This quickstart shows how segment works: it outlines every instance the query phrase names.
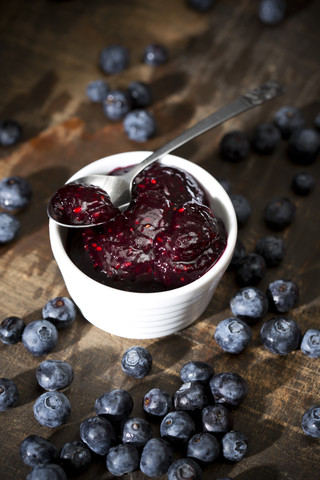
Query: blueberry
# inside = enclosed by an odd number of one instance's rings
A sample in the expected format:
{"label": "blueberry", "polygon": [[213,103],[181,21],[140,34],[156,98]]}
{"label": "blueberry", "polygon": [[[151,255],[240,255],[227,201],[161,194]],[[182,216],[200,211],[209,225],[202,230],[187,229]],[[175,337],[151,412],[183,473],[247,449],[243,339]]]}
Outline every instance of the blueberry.
{"label": "blueberry", "polygon": [[222,439],[222,450],[223,456],[227,461],[237,462],[241,460],[246,454],[248,450],[248,440],[245,434],[241,432],[237,431],[232,431],[225,434]]}
{"label": "blueberry", "polygon": [[58,333],[57,329],[51,322],[47,320],[42,319],[40,320],[36,320],[28,324],[25,328],[22,335],[22,342],[25,347],[29,352],[35,356],[38,356],[46,354],[53,350],[57,343],[58,339]]}
{"label": "blueberry", "polygon": [[244,245],[241,239],[237,238],[235,247],[230,263],[228,267],[229,270],[232,270],[238,267],[241,262],[241,260],[245,257],[246,253],[246,250]]}
{"label": "blueberry", "polygon": [[0,145],[5,146],[9,146],[13,145],[19,141],[21,141],[20,140],[22,136],[22,128],[20,124],[16,121],[15,120],[7,119],[8,120],[1,121],[0,124]]}
{"label": "blueberry", "polygon": [[278,110],[274,116],[273,121],[274,123],[280,130],[283,138],[288,139],[294,131],[304,128],[305,124],[305,120],[303,115],[300,110],[294,107],[290,106],[283,106]]}
{"label": "blueberry", "polygon": [[203,431],[212,433],[216,434],[225,433],[231,430],[233,426],[233,418],[231,413],[228,408],[223,405],[216,404],[218,405],[209,405],[202,410],[202,421]]}
{"label": "blueberry", "polygon": [[283,259],[285,255],[285,247],[283,239],[281,238],[270,235],[259,238],[255,245],[255,252],[262,256],[265,260],[267,267],[273,267],[278,265]]}
{"label": "blueberry", "polygon": [[252,146],[255,151],[261,154],[271,154],[275,149],[278,145],[281,139],[281,133],[278,127],[271,123],[265,123],[261,124],[255,129],[252,141]]}
{"label": "blueberry", "polygon": [[215,0],[187,0],[187,4],[192,8],[197,11],[201,12],[205,12],[211,9],[211,8],[215,2]]}
{"label": "blueberry", "polygon": [[149,106],[152,102],[152,94],[151,89],[149,85],[143,82],[139,81],[134,81],[129,84],[128,88],[128,92],[131,98],[132,102],[133,108],[138,108],[145,107]]}
{"label": "blueberry", "polygon": [[315,438],[320,438],[320,406],[316,405],[309,407],[304,413],[302,417],[301,425],[303,430],[305,434]]}
{"label": "blueberry", "polygon": [[230,372],[215,374],[210,381],[210,387],[214,400],[217,404],[221,404],[232,407],[237,407],[243,402],[247,395],[248,389],[246,382],[242,376],[236,373]]}
{"label": "blueberry", "polygon": [[80,436],[82,441],[94,452],[99,455],[106,455],[111,447],[116,443],[116,433],[114,428],[110,421],[100,416],[96,416],[94,417],[90,417],[83,421],[80,426]]}
{"label": "blueberry", "polygon": [[312,328],[307,330],[303,336],[302,341],[300,347],[302,352],[306,355],[311,358],[316,358],[320,357],[320,330],[318,329]]}
{"label": "blueberry", "polygon": [[96,103],[101,102],[106,98],[109,91],[109,87],[108,83],[104,80],[101,79],[90,81],[86,88],[86,93],[88,97],[91,101]]}
{"label": "blueberry", "polygon": [[260,336],[262,343],[272,354],[285,355],[290,353],[299,347],[301,339],[301,331],[297,322],[291,318],[285,317],[277,317],[267,320],[262,326],[260,332]]}
{"label": "blueberry", "polygon": [[269,301],[269,305],[270,309],[275,311],[278,313],[285,313],[292,309],[295,306],[299,299],[299,289],[298,285],[294,282],[290,280],[277,279],[269,284],[267,288],[267,294]]}
{"label": "blueberry", "polygon": [[160,476],[166,473],[174,458],[174,454],[172,446],[168,442],[161,438],[153,438],[147,442],[143,449],[140,460],[140,470],[146,475],[151,477],[155,477]]}
{"label": "blueberry", "polygon": [[73,380],[73,370],[72,366],[69,362],[60,360],[49,359],[42,362],[38,367],[36,371],[36,378],[39,385],[43,388],[48,391],[54,391],[63,389],[70,385]]}
{"label": "blueberry", "polygon": [[122,356],[121,365],[122,370],[128,375],[132,377],[138,378],[142,378],[146,376],[150,372],[152,365],[152,358],[149,352],[146,348],[139,346],[133,346],[128,349]]}
{"label": "blueberry", "polygon": [[106,47],[102,49],[99,60],[100,66],[103,72],[109,74],[113,74],[118,73],[124,70],[128,66],[129,62],[129,53],[126,47],[119,45],[115,44]]}
{"label": "blueberry", "polygon": [[125,421],[123,425],[122,432],[122,443],[129,443],[139,448],[144,446],[153,436],[153,431],[151,426],[149,422],[143,418],[136,417],[130,418]]}
{"label": "blueberry", "polygon": [[195,426],[194,422],[192,418],[187,412],[183,411],[174,411],[167,414],[163,419],[160,425],[160,433],[161,437],[177,445],[185,443],[194,435],[195,431]]}
{"label": "blueberry", "polygon": [[26,480],[67,480],[67,477],[62,467],[56,464],[47,464],[43,465],[39,465],[35,466],[33,470],[26,476]]}
{"label": "blueberry", "polygon": [[57,427],[62,425],[66,422],[70,415],[71,411],[71,405],[67,397],[63,393],[54,391],[55,392],[46,392],[39,396],[35,402],[33,406],[34,415],[36,419],[41,425],[52,428]]}
{"label": "blueberry", "polygon": [[133,472],[139,468],[139,464],[140,458],[139,453],[137,449],[134,445],[128,444],[120,444],[114,447],[111,447],[107,455],[106,461],[107,469],[111,474],[117,476],[121,476]]}
{"label": "blueberry", "polygon": [[11,211],[20,210],[24,208],[29,204],[32,194],[32,190],[31,186],[27,180],[19,176],[10,176],[3,178],[0,182],[0,207],[6,210]]}
{"label": "blueberry", "polygon": [[250,142],[247,136],[244,132],[235,130],[230,132],[229,132],[223,136],[220,142],[220,151],[222,158],[228,161],[232,162],[236,162],[240,161],[244,159],[249,155],[250,151]]}
{"label": "blueberry", "polygon": [[256,287],[247,286],[241,289],[231,298],[230,303],[230,307],[234,316],[246,322],[251,325],[260,319],[268,312],[269,304],[267,296],[264,292]]}
{"label": "blueberry", "polygon": [[58,296],[49,300],[45,305],[42,310],[42,314],[44,319],[48,320],[52,323],[58,328],[62,328],[70,326],[74,321],[76,317],[77,312],[76,307],[74,303],[71,299],[62,296]]}
{"label": "blueberry", "polygon": [[128,391],[121,389],[117,388],[103,394],[96,399],[94,406],[95,411],[97,415],[102,415],[106,418],[113,422],[118,422],[127,419],[131,413],[133,408],[133,399]]}
{"label": "blueberry", "polygon": [[54,463],[58,457],[58,451],[54,445],[49,441],[41,436],[37,435],[29,435],[21,442],[20,447],[20,455],[22,460],[25,464],[33,467],[40,464]]}
{"label": "blueberry", "polygon": [[123,123],[125,132],[130,140],[140,142],[144,142],[151,138],[155,134],[156,130],[156,122],[154,117],[152,113],[146,110],[142,109],[135,109],[135,110],[128,112],[125,117]]}
{"label": "blueberry", "polygon": [[16,405],[19,399],[19,392],[17,387],[13,381],[7,378],[0,378],[0,411],[4,411]]}
{"label": "blueberry", "polygon": [[289,140],[288,147],[288,153],[290,160],[297,164],[309,165],[315,161],[320,151],[320,134],[317,130],[309,128],[305,128],[300,130],[293,132]]}
{"label": "blueberry", "polygon": [[202,480],[203,476],[201,468],[197,462],[190,458],[179,458],[173,462],[170,466],[168,470],[167,475],[168,480]]}
{"label": "blueberry", "polygon": [[205,432],[194,434],[189,441],[187,447],[187,456],[193,458],[198,461],[205,463],[210,463],[217,459],[219,455],[220,451],[220,445],[216,437],[212,434]]}
{"label": "blueberry", "polygon": [[294,175],[292,181],[292,188],[295,194],[303,196],[309,195],[311,193],[315,186],[315,179],[314,177],[311,173],[301,172]]}
{"label": "blueberry", "polygon": [[0,324],[0,340],[5,344],[11,345],[15,344],[20,341],[25,327],[25,322],[19,317],[15,316],[11,316],[2,320]]}
{"label": "blueberry", "polygon": [[263,279],[266,273],[267,266],[264,257],[254,252],[252,252],[244,256],[240,262],[236,270],[236,280],[239,285],[242,286],[256,285],[258,283]]}
{"label": "blueberry", "polygon": [[162,389],[158,388],[153,388],[144,395],[142,407],[144,412],[154,418],[160,418],[165,416],[172,408],[172,399],[170,394],[166,391]]}
{"label": "blueberry", "polygon": [[143,62],[149,65],[153,66],[157,66],[166,63],[168,60],[168,52],[165,46],[160,44],[150,44],[146,46],[146,47],[143,54]]}
{"label": "blueberry", "polygon": [[230,317],[219,322],[216,328],[215,332],[214,337],[219,346],[225,351],[232,354],[237,354],[243,351],[250,343],[252,339],[252,334],[251,327],[247,323],[240,319],[234,317]]}
{"label": "blueberry", "polygon": [[226,179],[222,178],[218,179],[218,180],[220,184],[225,190],[228,194],[230,194],[232,189],[230,181]]}
{"label": "blueberry", "polygon": [[229,195],[235,211],[238,225],[239,228],[243,227],[248,221],[251,215],[252,210],[250,204],[248,200],[244,195],[238,194],[231,194]]}
{"label": "blueberry", "polygon": [[184,364],[180,371],[180,376],[181,380],[185,383],[190,382],[197,382],[207,384],[214,373],[214,369],[212,365],[207,362],[199,361],[191,361],[185,364]]}
{"label": "blueberry", "polygon": [[60,450],[59,457],[61,464],[68,475],[73,476],[79,475],[83,472],[89,467],[92,462],[92,457],[91,453],[89,449],[83,442],[79,441],[72,441],[64,444]]}
{"label": "blueberry", "polygon": [[205,389],[204,385],[198,382],[188,382],[183,384],[174,394],[173,400],[175,409],[178,410],[184,410],[188,411],[201,410],[208,404],[208,400]]}
{"label": "blueberry", "polygon": [[264,218],[267,226],[273,230],[282,230],[289,226],[293,222],[295,215],[296,211],[296,207],[294,203],[289,199],[285,197],[276,197],[269,202],[268,202],[265,208],[264,213]]}
{"label": "blueberry", "polygon": [[281,23],[284,19],[286,15],[287,11],[287,4],[286,0],[260,0],[258,14],[259,18],[264,24],[271,25],[275,25]]}
{"label": "blueberry", "polygon": [[115,121],[123,119],[125,116],[132,108],[131,99],[128,93],[124,91],[117,89],[113,89],[115,90],[110,90],[106,97],[102,102],[103,111],[106,116],[110,119]]}
{"label": "blueberry", "polygon": [[19,220],[14,216],[10,213],[4,212],[0,212],[0,244],[7,244],[11,242],[16,239],[20,231],[21,224]]}

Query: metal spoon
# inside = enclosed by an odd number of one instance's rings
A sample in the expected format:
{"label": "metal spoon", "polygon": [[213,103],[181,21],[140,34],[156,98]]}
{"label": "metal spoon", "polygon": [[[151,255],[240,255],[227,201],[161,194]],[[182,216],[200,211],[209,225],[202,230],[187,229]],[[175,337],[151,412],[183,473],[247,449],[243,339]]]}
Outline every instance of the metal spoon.
{"label": "metal spoon", "polygon": [[[132,184],[135,177],[144,169],[157,160],[198,136],[232,118],[250,109],[274,98],[284,93],[284,89],[277,81],[269,81],[261,86],[248,92],[194,125],[158,149],[141,162],[124,174],[118,176],[106,175],[90,175],[72,180],[72,183],[97,186],[101,188],[107,192],[114,206],[123,211],[129,206],[131,199]],[[91,226],[87,224],[76,225],[64,224],[58,221],[54,212],[52,202],[50,201],[47,208],[48,216],[53,220],[60,225],[73,228],[86,227]]]}

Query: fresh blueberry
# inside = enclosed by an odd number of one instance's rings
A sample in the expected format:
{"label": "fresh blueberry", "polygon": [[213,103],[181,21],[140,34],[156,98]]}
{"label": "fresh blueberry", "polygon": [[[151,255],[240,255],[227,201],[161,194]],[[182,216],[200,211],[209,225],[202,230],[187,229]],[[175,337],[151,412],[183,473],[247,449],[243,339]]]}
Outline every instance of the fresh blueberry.
{"label": "fresh blueberry", "polygon": [[267,288],[267,294],[269,301],[269,305],[270,309],[275,311],[278,313],[285,313],[292,309],[295,306],[299,299],[299,288],[297,284],[293,281],[289,280],[278,279],[270,283]]}
{"label": "fresh blueberry", "polygon": [[117,388],[103,394],[96,399],[94,406],[95,411],[97,415],[102,415],[106,418],[113,422],[118,422],[127,419],[131,413],[133,408],[133,399],[128,391],[121,389]]}
{"label": "fresh blueberry", "polygon": [[236,373],[230,372],[215,374],[210,381],[210,387],[214,400],[217,404],[221,404],[232,407],[237,407],[243,402],[247,395],[248,391],[247,383],[242,376]]}
{"label": "fresh blueberry", "polygon": [[125,132],[130,140],[140,142],[144,142],[151,138],[155,134],[156,130],[156,122],[153,114],[147,110],[141,109],[135,109],[135,110],[128,112],[125,117],[123,123]]}
{"label": "fresh blueberry", "polygon": [[201,12],[205,12],[211,9],[216,0],[187,0],[187,4],[192,8],[197,11]]}
{"label": "fresh blueberry", "polygon": [[132,102],[133,108],[137,108],[146,107],[150,105],[152,101],[152,94],[151,89],[149,85],[143,82],[139,81],[134,81],[129,84],[128,88],[128,92],[131,98]]}
{"label": "fresh blueberry", "polygon": [[143,62],[149,65],[156,66],[166,63],[168,60],[168,52],[165,46],[160,44],[150,44],[146,46],[146,47],[143,54]]}
{"label": "fresh blueberry", "polygon": [[115,45],[110,45],[102,49],[99,60],[102,71],[108,74],[113,74],[118,73],[124,70],[128,66],[129,62],[129,53],[126,47],[121,45],[113,44]]}
{"label": "fresh blueberry", "polygon": [[248,440],[245,434],[241,432],[237,431],[232,431],[225,434],[222,439],[222,450],[223,456],[227,461],[237,462],[241,460],[246,454],[248,450]]}
{"label": "fresh blueberry", "polygon": [[203,431],[215,434],[225,433],[231,430],[233,426],[233,418],[231,413],[228,408],[223,405],[216,404],[218,405],[209,405],[203,409],[202,414],[202,421]]}
{"label": "fresh blueberry", "polygon": [[57,344],[58,338],[58,333],[57,329],[51,322],[47,320],[42,319],[40,320],[36,320],[28,324],[25,328],[22,335],[22,342],[25,347],[32,355],[36,356],[40,356],[48,353],[54,349]]}
{"label": "fresh blueberry", "polygon": [[174,454],[172,446],[165,440],[161,438],[153,438],[147,442],[143,449],[140,460],[140,470],[146,475],[151,477],[155,477],[160,476],[166,473],[174,458]]}
{"label": "fresh blueberry", "polygon": [[222,178],[218,179],[218,180],[220,184],[228,194],[230,194],[232,189],[232,187],[230,181],[226,179]]}
{"label": "fresh blueberry", "polygon": [[302,352],[306,355],[311,358],[316,358],[320,357],[320,330],[315,328],[311,328],[307,330],[303,336],[302,341],[300,347]]}
{"label": "fresh blueberry", "polygon": [[320,438],[320,406],[316,405],[314,405],[307,409],[304,413],[302,417],[301,425],[303,430],[305,434],[315,438]]}
{"label": "fresh blueberry", "polygon": [[21,139],[22,135],[22,128],[20,124],[16,121],[15,120],[7,119],[8,120],[1,121],[0,124],[0,145],[5,146],[9,146],[13,145],[19,141]]}
{"label": "fresh blueberry", "polygon": [[287,4],[286,0],[260,0],[259,5],[258,15],[260,20],[265,24],[270,25],[275,25],[281,23],[284,19],[286,15],[287,11]]}
{"label": "fresh blueberry", "polygon": [[237,268],[246,254],[246,250],[244,245],[241,239],[238,237],[236,241],[235,249],[234,250],[230,263],[228,267],[229,270],[233,270]]}
{"label": "fresh blueberry", "polygon": [[144,412],[154,418],[160,418],[165,416],[172,408],[172,399],[170,394],[166,391],[162,389],[158,388],[153,388],[144,395],[142,407]]}
{"label": "fresh blueberry", "polygon": [[212,365],[207,362],[199,361],[191,361],[185,364],[184,364],[180,371],[180,377],[183,383],[192,382],[197,382],[207,384],[214,373],[214,369]]}
{"label": "fresh blueberry", "polygon": [[40,465],[35,466],[33,470],[26,476],[26,480],[67,480],[66,474],[61,466],[56,464],[46,464]]}
{"label": "fresh blueberry", "polygon": [[4,378],[0,378],[0,412],[8,409],[15,406],[17,403],[19,399],[19,392],[17,387],[13,381],[7,378],[2,377]]}
{"label": "fresh blueberry", "polygon": [[128,375],[132,377],[138,378],[142,378],[146,376],[150,372],[152,365],[152,359],[151,355],[147,349],[143,347],[139,346],[133,346],[128,349],[123,355],[121,361],[121,367],[124,372]]}
{"label": "fresh blueberry", "polygon": [[296,207],[294,203],[288,198],[284,197],[276,197],[269,202],[268,202],[265,208],[264,213],[264,218],[267,226],[273,230],[282,230],[289,226],[293,222],[295,215],[296,211]]}
{"label": "fresh blueberry", "polygon": [[311,173],[301,172],[294,175],[292,181],[292,188],[295,194],[303,196],[309,195],[311,193],[315,186],[315,179],[314,177]]}
{"label": "fresh blueberry", "polygon": [[109,472],[113,475],[117,476],[121,476],[135,471],[139,468],[139,464],[140,458],[138,450],[134,445],[130,444],[120,444],[114,447],[111,447],[107,455],[106,462],[107,468]]}
{"label": "fresh blueberry", "polygon": [[305,128],[300,130],[293,132],[289,140],[288,147],[288,154],[290,159],[295,163],[299,164],[308,165],[314,162],[317,158],[320,151],[320,134],[317,130],[309,128]]}
{"label": "fresh blueberry", "polygon": [[214,333],[214,337],[219,346],[225,351],[232,354],[237,354],[243,351],[250,343],[252,339],[252,334],[251,327],[244,321],[238,318],[230,317],[219,322]]}
{"label": "fresh blueberry", "polygon": [[279,237],[271,236],[273,235],[270,235],[259,238],[255,245],[255,253],[257,253],[263,257],[268,267],[273,267],[278,265],[283,259],[285,255],[285,247],[283,239]]}
{"label": "fresh blueberry", "polygon": [[86,470],[90,465],[92,461],[92,457],[91,453],[89,449],[83,442],[79,441],[72,441],[64,444],[60,451],[59,456],[60,461],[63,467],[67,474],[71,476],[75,476],[80,474]]}
{"label": "fresh blueberry", "polygon": [[252,142],[252,146],[255,151],[261,154],[271,154],[275,149],[278,145],[281,139],[281,133],[278,127],[272,123],[265,123],[259,125],[254,132]]}
{"label": "fresh blueberry", "polygon": [[246,255],[240,262],[236,270],[236,280],[240,286],[244,286],[255,285],[261,281],[265,277],[267,266],[264,257],[254,252],[253,252]]}
{"label": "fresh blueberry", "polygon": [[187,412],[183,411],[174,411],[167,414],[163,419],[160,425],[160,433],[161,437],[169,441],[173,444],[177,444],[177,445],[186,443],[195,433],[195,426],[194,422],[192,418]]}
{"label": "fresh blueberry", "polygon": [[263,324],[259,334],[263,345],[273,354],[284,355],[288,354],[295,350],[299,347],[301,340],[301,329],[296,321],[287,317],[276,317],[268,320]]}
{"label": "fresh blueberry", "polygon": [[109,91],[109,87],[108,83],[104,80],[101,79],[90,81],[86,88],[86,93],[89,99],[93,102],[97,103],[101,102],[106,98]]}
{"label": "fresh blueberry", "polygon": [[68,361],[49,359],[42,362],[38,367],[36,371],[36,378],[39,385],[43,388],[48,391],[54,391],[63,389],[70,385],[73,380],[73,370],[72,366]]}
{"label": "fresh blueberry", "polygon": [[256,322],[264,316],[268,312],[269,304],[267,296],[264,292],[256,287],[247,286],[241,289],[231,298],[230,303],[230,307],[234,316],[244,321],[250,325]]}
{"label": "fresh blueberry", "polygon": [[273,121],[274,123],[280,130],[283,138],[288,139],[295,130],[299,130],[305,127],[305,119],[301,111],[295,107],[289,106],[283,106],[278,110],[274,116]]}
{"label": "fresh blueberry", "polygon": [[80,436],[82,441],[94,452],[99,455],[106,455],[111,447],[116,443],[116,434],[115,430],[113,426],[109,420],[100,416],[96,416],[94,417],[90,417],[83,421],[80,426]]}
{"label": "fresh blueberry", "polygon": [[194,435],[189,441],[187,447],[187,456],[193,458],[198,461],[205,463],[210,463],[217,459],[219,455],[220,451],[220,445],[216,437],[210,433],[202,432]]}
{"label": "fresh blueberry", "polygon": [[0,205],[3,209],[11,211],[20,210],[26,207],[29,203],[31,198],[32,192],[31,186],[27,180],[19,176],[10,176],[3,178],[0,182]]}
{"label": "fresh blueberry", "polygon": [[125,116],[132,108],[131,99],[128,93],[124,91],[118,89],[114,89],[109,91],[106,97],[102,102],[103,111],[106,116],[110,119],[115,121],[123,119]]}
{"label": "fresh blueberry", "polygon": [[197,462],[190,458],[179,458],[173,462],[170,466],[168,470],[167,475],[168,480],[202,480],[203,476],[201,468]]}
{"label": "fresh blueberry", "polygon": [[33,406],[34,415],[36,419],[41,425],[52,428],[57,427],[62,425],[66,422],[70,415],[71,411],[71,405],[69,400],[63,393],[54,391],[55,392],[46,392],[38,397]]}
{"label": "fresh blueberry", "polygon": [[136,417],[130,418],[125,421],[123,425],[122,432],[122,443],[129,443],[139,448],[144,446],[153,436],[153,431],[151,426],[149,422],[143,418]]}
{"label": "fresh blueberry", "polygon": [[22,460],[25,464],[33,467],[40,464],[55,463],[58,457],[58,451],[54,445],[49,441],[41,436],[37,435],[29,435],[21,442],[20,447],[20,455]]}
{"label": "fresh blueberry", "polygon": [[0,244],[7,244],[11,242],[16,239],[20,231],[20,227],[21,225],[19,220],[14,216],[10,213],[4,212],[0,212]]}
{"label": "fresh blueberry", "polygon": [[173,400],[175,409],[178,410],[183,410],[190,411],[201,410],[208,404],[208,400],[206,392],[204,385],[199,382],[188,382],[183,384],[174,394]]}
{"label": "fresh blueberry", "polygon": [[232,193],[229,195],[235,211],[238,225],[239,228],[243,227],[247,222],[249,219],[251,215],[252,209],[250,204],[248,200],[244,195],[238,194],[232,194]]}
{"label": "fresh blueberry", "polygon": [[25,322],[19,317],[15,316],[11,316],[2,320],[0,324],[0,340],[5,344],[11,345],[15,344],[20,341],[25,327]]}
{"label": "fresh blueberry", "polygon": [[70,326],[74,321],[76,317],[77,312],[76,307],[74,303],[71,299],[62,296],[58,296],[49,300],[45,305],[42,310],[42,315],[44,319],[48,320],[52,323],[58,328],[62,328]]}
{"label": "fresh blueberry", "polygon": [[235,130],[230,132],[229,132],[223,136],[220,142],[220,151],[222,158],[226,160],[234,163],[240,161],[244,159],[249,155],[250,151],[250,142],[247,136],[244,132]]}

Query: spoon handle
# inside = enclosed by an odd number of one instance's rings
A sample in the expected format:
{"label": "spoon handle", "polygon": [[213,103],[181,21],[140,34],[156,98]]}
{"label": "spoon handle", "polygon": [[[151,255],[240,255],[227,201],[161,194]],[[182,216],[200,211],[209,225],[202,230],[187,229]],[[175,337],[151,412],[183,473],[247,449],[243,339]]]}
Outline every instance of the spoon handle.
{"label": "spoon handle", "polygon": [[277,81],[269,81],[261,86],[249,91],[245,94],[207,117],[194,125],[158,149],[124,175],[128,181],[132,180],[145,168],[157,160],[198,136],[228,120],[250,109],[274,98],[284,93],[284,89]]}

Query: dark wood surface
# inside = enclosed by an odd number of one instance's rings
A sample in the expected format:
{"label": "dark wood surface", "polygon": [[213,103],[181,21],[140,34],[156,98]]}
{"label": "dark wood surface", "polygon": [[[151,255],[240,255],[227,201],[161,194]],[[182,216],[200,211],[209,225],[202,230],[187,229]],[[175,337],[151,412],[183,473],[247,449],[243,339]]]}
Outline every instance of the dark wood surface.
{"label": "dark wood surface", "polygon": [[[252,217],[239,234],[249,253],[259,237],[270,232],[263,222],[263,209],[267,202],[277,195],[289,196],[298,207],[294,223],[280,234],[286,242],[286,257],[280,266],[269,270],[259,285],[264,290],[269,282],[278,278],[290,278],[299,284],[301,297],[298,306],[289,313],[303,328],[319,327],[320,315],[319,290],[319,221],[320,181],[319,160],[305,168],[291,163],[287,157],[287,144],[283,140],[275,154],[265,157],[253,153],[243,162],[232,164],[222,161],[218,152],[219,141],[225,132],[238,128],[250,134],[258,123],[269,121],[280,106],[291,105],[301,108],[310,127],[320,109],[319,1],[291,1],[287,19],[280,25],[269,28],[258,21],[256,0],[217,0],[210,12],[200,14],[187,7],[184,0],[167,1],[128,0],[116,2],[94,0],[84,1],[13,0],[0,3],[1,58],[0,95],[0,119],[13,118],[23,124],[24,140],[14,147],[0,149],[0,178],[13,174],[25,176],[32,185],[34,193],[30,206],[18,215],[22,225],[20,236],[14,243],[0,248],[0,319],[16,314],[28,322],[40,318],[42,307],[52,297],[68,294],[50,249],[46,205],[51,194],[76,170],[97,158],[123,151],[156,148],[190,125],[247,90],[275,78],[287,88],[285,96],[233,120],[179,149],[177,153],[203,166],[217,177],[229,179],[233,192],[245,194],[252,206]],[[253,327],[253,341],[247,350],[235,357],[220,351],[213,337],[217,322],[230,315],[229,300],[239,288],[231,271],[226,273],[206,312],[188,329],[163,339],[135,341],[114,337],[93,327],[79,315],[73,326],[60,333],[58,345],[47,357],[70,360],[75,372],[74,380],[66,393],[72,404],[72,413],[67,423],[59,429],[41,427],[33,417],[32,405],[41,391],[35,380],[35,370],[43,358],[32,357],[20,343],[13,346],[0,345],[0,376],[13,379],[21,392],[17,407],[0,414],[0,478],[4,480],[24,479],[29,470],[19,458],[19,443],[32,432],[48,438],[59,448],[67,441],[79,439],[79,423],[94,413],[93,404],[98,396],[114,387],[127,388],[135,400],[134,415],[141,416],[141,399],[149,388],[160,385],[172,393],[180,386],[179,369],[189,360],[211,361],[217,372],[232,371],[242,374],[249,384],[248,398],[234,414],[235,428],[246,433],[250,441],[250,452],[240,463],[232,464],[219,461],[204,470],[204,479],[214,479],[227,475],[238,480],[298,480],[319,478],[320,443],[301,432],[301,416],[309,406],[320,403],[319,360],[309,359],[299,351],[283,357],[273,355],[260,346],[259,333],[262,321]],[[129,141],[124,134],[121,122],[111,122],[103,114],[99,105],[92,104],[85,95],[86,85],[95,78],[105,78],[112,87],[125,88],[132,80],[143,80],[151,85],[154,99],[151,109],[157,118],[158,132],[153,139],[142,145]],[[149,347],[154,362],[151,374],[141,380],[132,380],[121,371],[120,359],[125,349],[136,343]],[[128,46],[131,57],[129,68],[120,74],[105,77],[99,70],[98,57],[101,49],[113,42]],[[148,43],[163,43],[168,49],[170,58],[168,64],[155,68],[143,64],[141,59],[144,48]],[[309,197],[298,197],[290,190],[293,174],[303,170],[313,173],[318,185]],[[112,479],[101,457],[80,478],[85,479]],[[127,476],[133,480],[145,478],[141,471]]]}

